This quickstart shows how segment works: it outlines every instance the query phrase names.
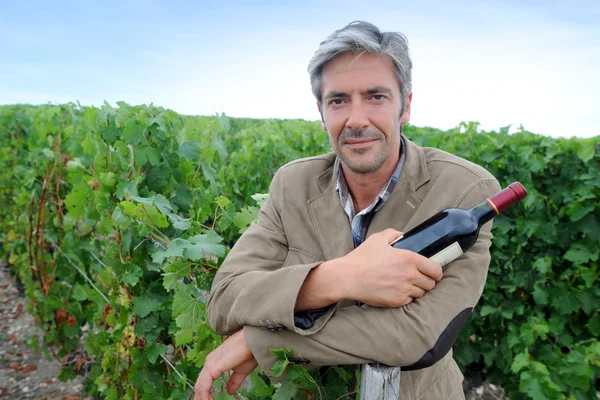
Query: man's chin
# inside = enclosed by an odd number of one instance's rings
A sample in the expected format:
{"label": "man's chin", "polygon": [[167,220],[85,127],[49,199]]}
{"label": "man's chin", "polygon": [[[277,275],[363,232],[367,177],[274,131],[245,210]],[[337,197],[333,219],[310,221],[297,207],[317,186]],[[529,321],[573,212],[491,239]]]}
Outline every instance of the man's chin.
{"label": "man's chin", "polygon": [[376,171],[380,168],[382,164],[373,159],[369,160],[358,160],[343,158],[342,160],[348,169],[354,173],[362,174],[366,174],[371,173]]}

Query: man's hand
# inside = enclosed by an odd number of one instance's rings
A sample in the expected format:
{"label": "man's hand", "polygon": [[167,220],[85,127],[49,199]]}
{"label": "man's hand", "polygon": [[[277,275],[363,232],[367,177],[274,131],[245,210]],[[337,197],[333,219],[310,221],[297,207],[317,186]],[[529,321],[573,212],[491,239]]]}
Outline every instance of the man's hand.
{"label": "man's hand", "polygon": [[411,251],[393,248],[390,243],[402,233],[391,228],[386,230],[372,235],[363,243],[347,255],[341,259],[340,265],[344,265],[344,273],[348,275],[343,279],[342,284],[346,293],[345,297],[373,306],[384,307],[399,307],[410,303],[416,298],[422,297],[426,291],[433,289],[435,285],[442,277],[442,270],[440,264]]}
{"label": "man's hand", "polygon": [[393,248],[390,244],[402,233],[392,228],[372,235],[363,243],[346,256],[325,262],[310,272],[299,292],[294,311],[300,311],[320,308],[344,300],[352,300],[379,307],[399,307],[409,304],[416,298],[422,297],[426,291],[433,289],[442,276],[442,270],[440,264],[414,252]]}
{"label": "man's hand", "polygon": [[195,393],[194,400],[213,400],[211,392],[213,382],[221,376],[226,371],[233,370],[233,374],[229,378],[226,389],[230,395],[236,392],[243,381],[258,365],[248,346],[242,329],[230,337],[206,357],[205,363],[199,375],[195,385]]}

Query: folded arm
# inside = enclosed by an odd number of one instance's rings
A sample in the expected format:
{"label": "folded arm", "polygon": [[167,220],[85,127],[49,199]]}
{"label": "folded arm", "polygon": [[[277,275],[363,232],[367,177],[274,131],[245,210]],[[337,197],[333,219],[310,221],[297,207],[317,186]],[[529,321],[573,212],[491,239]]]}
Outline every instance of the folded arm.
{"label": "folded arm", "polygon": [[426,367],[432,360],[437,361],[449,350],[482,292],[490,259],[488,250],[490,235],[488,226],[483,229],[477,244],[461,258],[449,264],[444,271],[444,277],[433,290],[404,307],[375,307],[367,305],[338,308],[335,313],[319,331],[309,336],[302,336],[290,331],[269,332],[250,326],[244,328],[246,339],[250,348],[263,370],[268,371],[276,360],[269,348],[291,348],[295,356],[303,360],[308,368],[324,365],[355,364],[378,362],[388,365],[407,367]]}
{"label": "folded arm", "polygon": [[[276,174],[271,187],[269,198],[260,212],[259,220],[251,226],[234,247],[216,276],[208,303],[207,311],[211,325],[220,334],[231,334],[243,328],[247,342],[263,370],[268,371],[275,360],[269,349],[290,346],[296,355],[312,365],[356,364],[377,361],[385,364],[403,366],[420,365],[450,347],[482,293],[490,260],[489,249],[491,242],[490,223],[482,227],[477,244],[460,258],[445,267],[443,279],[435,284],[435,290],[424,292],[440,278],[420,260],[413,260],[417,271],[431,280],[427,283],[417,274],[404,277],[422,290],[409,295],[406,286],[402,292],[407,296],[404,300],[398,295],[396,306],[380,302],[376,297],[385,291],[357,292],[373,274],[362,274],[363,280],[346,279],[362,275],[351,271],[347,267],[359,268],[360,264],[349,262],[347,257],[325,262],[293,248],[289,248],[279,212],[281,197],[277,191],[279,178]],[[326,306],[325,313],[313,325],[304,328],[294,325],[294,311],[311,309]],[[490,182],[473,196],[466,195],[459,206],[468,207],[481,201],[481,197],[494,193],[498,188],[497,182]],[[341,308],[335,303],[342,299],[358,300],[366,304]],[[386,245],[386,251],[402,251]],[[397,286],[390,280],[390,291]],[[331,277],[337,278],[332,286]],[[408,298],[418,299],[411,303]]]}

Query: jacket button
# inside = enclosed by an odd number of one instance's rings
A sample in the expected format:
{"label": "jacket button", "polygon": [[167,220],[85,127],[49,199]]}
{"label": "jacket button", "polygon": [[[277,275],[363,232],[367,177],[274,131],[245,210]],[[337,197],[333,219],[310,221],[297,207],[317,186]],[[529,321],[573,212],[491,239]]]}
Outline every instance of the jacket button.
{"label": "jacket button", "polygon": [[304,364],[309,364],[311,361],[308,359],[300,357],[288,357],[289,361],[295,364],[303,365]]}
{"label": "jacket button", "polygon": [[272,325],[267,325],[265,328],[270,331],[273,332],[286,330],[287,329],[284,325],[278,324],[274,324]]}

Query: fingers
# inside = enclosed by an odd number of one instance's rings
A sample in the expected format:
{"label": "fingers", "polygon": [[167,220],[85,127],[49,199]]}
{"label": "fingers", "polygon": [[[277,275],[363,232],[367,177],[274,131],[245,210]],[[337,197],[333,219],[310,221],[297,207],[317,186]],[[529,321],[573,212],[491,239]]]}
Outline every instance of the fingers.
{"label": "fingers", "polygon": [[422,297],[425,293],[426,291],[421,288],[417,287],[418,286],[413,286],[409,297],[414,299]]}
{"label": "fingers", "polygon": [[207,369],[203,369],[200,374],[198,378],[194,387],[195,393],[194,400],[214,400],[211,392],[213,381],[217,378],[213,378],[213,376]]}
{"label": "fingers", "polygon": [[409,304],[413,302],[414,299],[412,297],[408,297],[406,300],[401,306],[404,306]]}
{"label": "fingers", "polygon": [[248,374],[249,373],[242,373],[234,372],[230,377],[228,381],[226,386],[226,390],[228,394],[233,395],[239,388]]}
{"label": "fingers", "polygon": [[437,281],[428,276],[423,274],[421,274],[418,278],[414,283],[414,285],[422,289],[427,291],[432,290],[435,286]]}
{"label": "fingers", "polygon": [[404,233],[391,228],[388,228],[380,233],[385,239],[388,244],[392,244],[400,238],[401,238],[403,234]]}
{"label": "fingers", "polygon": [[418,271],[436,281],[441,281],[443,274],[442,268],[439,263],[436,262],[425,257],[419,255],[420,259],[416,264]]}

